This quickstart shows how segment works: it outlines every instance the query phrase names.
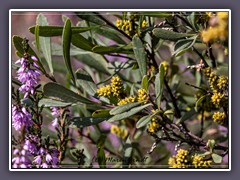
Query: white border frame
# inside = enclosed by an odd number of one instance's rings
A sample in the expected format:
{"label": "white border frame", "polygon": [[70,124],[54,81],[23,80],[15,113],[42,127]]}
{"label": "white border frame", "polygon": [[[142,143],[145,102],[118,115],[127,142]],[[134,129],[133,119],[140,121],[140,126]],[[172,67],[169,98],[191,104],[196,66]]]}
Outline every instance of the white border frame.
{"label": "white border frame", "polygon": [[[9,12],[9,88],[10,92],[9,97],[9,171],[231,171],[231,116],[231,10],[229,9],[10,9]],[[102,12],[114,12],[125,11],[129,12],[134,11],[134,12],[139,11],[157,11],[161,12],[161,11],[165,12],[169,11],[170,12],[178,11],[179,12],[187,12],[202,11],[202,12],[206,11],[212,12],[223,11],[227,11],[229,14],[229,49],[229,70],[228,68],[229,76],[229,130],[229,152],[228,156],[229,162],[229,168],[227,169],[143,169],[145,168],[137,169],[13,169],[11,166],[11,134],[12,129],[11,106],[11,93],[12,95],[11,86],[11,75],[12,73],[11,68],[12,54],[11,47],[12,43],[11,30],[11,18],[12,12],[74,12],[72,11],[76,11],[95,12],[93,11]]]}

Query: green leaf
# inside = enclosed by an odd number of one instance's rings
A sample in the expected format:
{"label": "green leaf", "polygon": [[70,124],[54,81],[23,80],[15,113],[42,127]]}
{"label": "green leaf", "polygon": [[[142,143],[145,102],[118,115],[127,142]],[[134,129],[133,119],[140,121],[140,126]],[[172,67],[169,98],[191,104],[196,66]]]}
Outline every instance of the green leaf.
{"label": "green leaf", "polygon": [[222,156],[221,156],[217,154],[213,153],[212,156],[212,160],[213,158],[214,163],[220,164],[222,161]]}
{"label": "green leaf", "polygon": [[211,153],[212,151],[213,153],[213,150],[215,146],[216,143],[215,140],[211,139],[209,139],[207,143],[207,147],[209,147]]}
{"label": "green leaf", "polygon": [[39,25],[36,25],[35,31],[34,34],[35,32],[36,46],[39,53],[40,51],[40,46],[39,33]]}
{"label": "green leaf", "polygon": [[70,119],[69,123],[69,127],[74,128],[82,128],[94,125],[96,125],[106,120],[108,118],[104,118],[88,117],[75,117],[71,119]]}
{"label": "green leaf", "polygon": [[86,71],[82,69],[78,69],[75,74],[76,74],[76,81],[77,85],[82,87],[89,95],[94,96],[97,90],[96,84],[94,82],[92,78]]}
{"label": "green leaf", "polygon": [[184,39],[177,41],[177,43],[175,45],[174,49],[174,53],[176,57],[182,55],[184,53],[193,46],[197,38],[197,36],[196,36],[193,38]]}
{"label": "green leaf", "polygon": [[92,12],[75,12],[79,18],[80,18],[87,21],[100,25],[104,25],[106,24],[105,21],[104,21],[97,16],[97,15]]}
{"label": "green leaf", "polygon": [[161,39],[166,40],[176,41],[180,39],[185,39],[183,38],[194,36],[195,34],[179,33],[167,30],[165,30],[160,28],[157,28],[153,29],[153,35],[157,38]]}
{"label": "green leaf", "polygon": [[[12,38],[12,40],[13,44],[17,51],[17,55],[20,57],[23,57],[24,53],[24,50],[22,44],[23,40],[24,39],[19,36],[14,35]],[[30,46],[29,47],[28,52],[29,54],[34,56],[38,58],[36,54]]]}
{"label": "green leaf", "polygon": [[148,91],[149,84],[148,81],[148,76],[146,75],[144,76],[143,76],[141,84],[142,88],[146,90],[147,93]]}
{"label": "green leaf", "polygon": [[156,75],[155,82],[155,91],[157,104],[159,109],[160,109],[161,99],[163,93],[164,79],[164,75],[165,73],[163,64],[160,64],[159,71],[160,72]]}
{"label": "green leaf", "polygon": [[132,143],[129,136],[128,137],[125,144],[124,145],[124,154],[122,167],[124,168],[128,168],[128,166],[131,162],[132,158],[131,158],[133,151]]}
{"label": "green leaf", "polygon": [[43,104],[44,106],[45,107],[64,107],[72,105],[70,104],[72,103],[68,103],[64,102],[51,99],[45,98],[41,99],[38,103],[38,105],[40,108]]}
{"label": "green leaf", "polygon": [[96,110],[94,113],[93,111],[92,117],[96,117],[100,118],[101,117],[102,118],[111,116],[110,115],[109,111],[110,113],[110,109],[99,109],[100,110]]}
{"label": "green leaf", "polygon": [[109,66],[108,64],[102,56],[98,54],[92,53],[91,54],[87,54],[77,55],[76,58],[79,62],[80,61],[86,65],[87,65],[92,68],[97,70],[97,71],[101,72],[105,74],[109,74],[108,66]]}
{"label": "green leaf", "polygon": [[63,50],[63,54],[65,62],[66,65],[69,72],[74,83],[74,84],[76,83],[75,80],[74,74],[72,69],[70,57],[70,49],[72,33],[71,32],[71,23],[70,19],[67,19],[64,26],[62,40]]}
{"label": "green leaf", "polygon": [[[62,36],[63,31],[63,27],[61,26],[51,26],[39,25],[39,36],[48,37],[58,36]],[[94,29],[101,27],[99,26],[93,26],[91,27],[71,27],[72,33],[73,34],[77,34],[81,33]],[[35,32],[36,26],[33,26],[29,28],[29,31],[34,34],[35,34]]]}
{"label": "green leaf", "polygon": [[144,46],[139,37],[135,35],[133,38],[132,43],[133,41],[133,49],[138,65],[142,76],[147,75],[147,58]]}
{"label": "green leaf", "polygon": [[158,12],[150,11],[148,12],[144,11],[146,12],[141,12],[141,16],[142,15],[153,17],[159,17],[160,18],[169,17],[173,14],[170,12]]}
{"label": "green leaf", "polygon": [[[76,47],[71,47],[70,50],[70,56],[86,55],[91,55],[95,53],[91,53],[93,52],[83,50]],[[57,56],[63,56],[63,52],[62,47],[61,45],[56,43],[52,43],[51,45],[52,55]]]}
{"label": "green leaf", "polygon": [[72,38],[71,40],[73,45],[81,49],[89,51],[92,51],[92,49],[94,46],[91,42],[81,35],[79,34],[72,34]]}
{"label": "green leaf", "polygon": [[98,45],[94,47],[93,46],[92,50],[94,53],[103,54],[118,53],[128,54],[132,54],[133,53],[132,51],[132,47],[128,46],[103,46]]}
{"label": "green leaf", "polygon": [[199,27],[196,22],[196,16],[197,18],[196,12],[192,12],[187,18],[187,19],[192,26],[194,31],[198,31],[199,29]]}
{"label": "green leaf", "polygon": [[126,118],[130,117],[136,114],[147,107],[151,105],[153,105],[149,103],[149,104],[144,105],[139,107],[132,108],[132,109],[126,112],[119,114],[116,115],[112,117],[107,121],[112,122],[125,119]]}
{"label": "green leaf", "polygon": [[152,117],[152,115],[148,115],[146,116],[142,116],[144,117],[140,118],[136,124],[136,128],[138,129],[146,125],[151,121]]}
{"label": "green leaf", "polygon": [[27,98],[25,99],[21,99],[21,103],[24,105],[28,106],[29,107],[33,107],[34,105],[34,103],[31,99]]}
{"label": "green leaf", "polygon": [[[48,66],[50,70],[50,73],[53,74],[53,69],[51,53],[51,42],[50,37],[39,37],[39,46],[43,53],[45,59],[46,59]],[[36,25],[43,26],[47,26],[48,24],[47,19],[44,15],[40,13],[37,17],[36,23],[38,24]],[[37,42],[37,38],[36,40],[36,44],[38,44]]]}
{"label": "green leaf", "polygon": [[89,104],[93,104],[95,103],[86,98],[81,96],[70,90],[65,87],[58,84],[57,83],[49,82],[43,86],[43,89],[44,95],[52,99],[59,100],[64,102],[73,103],[80,103]]}
{"label": "green leaf", "polygon": [[174,110],[172,109],[168,109],[170,110],[166,110],[164,113],[164,115],[173,115],[174,114]]}
{"label": "green leaf", "polygon": [[98,163],[100,168],[106,168],[106,159],[104,149],[105,148],[101,147],[98,149],[97,156]]}
{"label": "green leaf", "polygon": [[193,116],[195,113],[196,115],[196,112],[194,108],[192,108],[192,109],[184,114],[181,118],[177,120],[176,124],[182,123],[183,122],[187,120]]}
{"label": "green leaf", "polygon": [[195,107],[195,111],[198,112],[198,108],[201,104],[202,106],[202,101],[204,101],[208,95],[205,95],[201,97],[196,101]]}
{"label": "green leaf", "polygon": [[112,40],[119,44],[126,44],[126,42],[120,37],[120,33],[115,30],[109,28],[103,27],[99,28],[97,28],[93,30],[93,32],[105,37],[109,39],[110,40]]}
{"label": "green leaf", "polygon": [[130,103],[118,106],[114,108],[109,112],[111,116],[112,115],[120,114],[127,111],[128,111],[133,108],[140,105],[141,104],[143,103],[141,102],[133,102],[135,103]]}

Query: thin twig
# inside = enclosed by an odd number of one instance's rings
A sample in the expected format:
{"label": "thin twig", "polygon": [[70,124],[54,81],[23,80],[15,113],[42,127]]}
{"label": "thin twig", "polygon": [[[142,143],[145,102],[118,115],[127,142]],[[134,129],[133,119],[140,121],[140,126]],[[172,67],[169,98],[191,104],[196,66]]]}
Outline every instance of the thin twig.
{"label": "thin twig", "polygon": [[212,66],[212,68],[216,68],[216,61],[212,51],[212,48],[211,43],[208,43],[208,48],[209,46],[208,50],[209,56],[211,60]]}
{"label": "thin twig", "polygon": [[133,39],[123,31],[119,29],[113,24],[105,18],[100,14],[98,12],[94,12],[99,18],[106,22],[107,26],[108,25],[119,32],[123,35],[129,40],[131,41]]}

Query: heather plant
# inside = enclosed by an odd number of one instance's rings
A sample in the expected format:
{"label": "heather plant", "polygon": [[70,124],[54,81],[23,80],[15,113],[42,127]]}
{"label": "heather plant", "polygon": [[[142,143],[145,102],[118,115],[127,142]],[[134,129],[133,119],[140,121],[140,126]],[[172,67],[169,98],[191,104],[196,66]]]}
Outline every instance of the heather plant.
{"label": "heather plant", "polygon": [[12,131],[11,156],[12,168],[160,168],[190,169],[211,168],[228,168],[229,138],[229,101],[228,56],[228,12],[146,12],[76,12],[69,16],[62,15],[62,21],[58,26],[49,24],[46,16],[40,12],[36,18],[36,24],[28,29],[34,39],[30,42],[31,37],[21,37],[13,34],[12,45],[15,49],[18,59],[13,59],[12,66],[12,91],[11,117]]}

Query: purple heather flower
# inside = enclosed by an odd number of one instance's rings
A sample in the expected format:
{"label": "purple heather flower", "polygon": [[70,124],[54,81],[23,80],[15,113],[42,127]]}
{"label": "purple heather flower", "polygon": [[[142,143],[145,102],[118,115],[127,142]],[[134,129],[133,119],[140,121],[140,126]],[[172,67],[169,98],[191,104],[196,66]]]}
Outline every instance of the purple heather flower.
{"label": "purple heather flower", "polygon": [[33,161],[34,163],[35,161],[35,163],[40,165],[42,161],[41,155],[39,155],[35,157]]}
{"label": "purple heather flower", "polygon": [[42,146],[39,151],[39,152],[42,156],[45,152],[45,150]]}
{"label": "purple heather flower", "polygon": [[26,168],[31,167],[31,163],[32,163],[28,156],[27,155],[26,151],[25,150],[21,150],[21,154],[19,154],[20,150],[19,149],[15,149],[13,152],[13,153],[15,156],[12,160],[12,167],[15,168]]}
{"label": "purple heather flower", "polygon": [[30,140],[26,140],[24,145],[23,148],[28,151],[32,154],[35,154],[37,152],[37,148],[35,143],[34,142],[30,142]]}
{"label": "purple heather flower", "polygon": [[55,117],[59,116],[60,115],[59,112],[59,108],[55,107],[50,107],[50,108],[52,112],[51,114]]}
{"label": "purple heather flower", "polygon": [[[18,90],[24,93],[25,93],[24,98],[26,98],[29,94],[29,93],[33,94],[35,93],[34,88],[39,82],[40,81],[39,77],[41,74],[41,72],[35,69],[30,69],[29,66],[28,59],[22,58],[18,60],[17,59],[16,64],[21,64],[21,67],[18,69],[17,74],[17,78],[22,84],[22,86]],[[38,59],[34,56],[30,57],[34,60],[33,65],[34,67],[39,68],[39,67],[36,62],[37,60]]]}
{"label": "purple heather flower", "polygon": [[58,125],[58,119],[56,117],[52,122],[52,126],[55,127],[59,126]]}
{"label": "purple heather flower", "polygon": [[49,163],[52,161],[52,156],[49,154],[47,154],[46,157],[46,162]]}
{"label": "purple heather flower", "polygon": [[32,115],[27,111],[25,107],[22,107],[22,109],[18,108],[18,107],[13,105],[12,108],[12,114],[13,124],[12,124],[16,131],[20,131],[23,127],[26,129],[30,126],[31,126],[33,122],[32,121]]}
{"label": "purple heather flower", "polygon": [[40,166],[43,168],[48,168],[48,164],[46,163],[44,163]]}

